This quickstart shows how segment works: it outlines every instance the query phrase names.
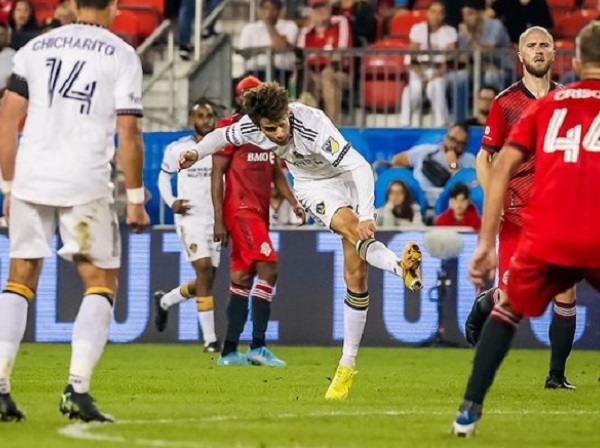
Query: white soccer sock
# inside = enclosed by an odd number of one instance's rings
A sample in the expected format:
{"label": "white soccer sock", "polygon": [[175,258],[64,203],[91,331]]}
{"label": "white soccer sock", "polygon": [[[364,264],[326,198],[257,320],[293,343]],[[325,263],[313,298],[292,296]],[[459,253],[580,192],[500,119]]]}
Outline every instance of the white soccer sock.
{"label": "white soccer sock", "polygon": [[164,295],[161,299],[160,302],[161,307],[165,310],[169,309],[171,306],[176,305],[190,299],[183,296],[181,292],[181,286],[178,286]]}
{"label": "white soccer sock", "polygon": [[215,329],[214,315],[214,311],[208,311],[198,312],[198,316],[205,344],[208,344],[216,341],[217,339]]}
{"label": "white soccer sock", "polygon": [[197,297],[196,300],[199,322],[201,327],[205,344],[217,341],[215,330],[214,313],[214,300],[212,296],[207,296],[205,297]]}
{"label": "white soccer sock", "polygon": [[4,292],[0,294],[0,393],[5,394],[10,393],[10,376],[18,350],[26,328],[28,303],[24,297],[11,292]]}
{"label": "white soccer sock", "polygon": [[358,294],[347,291],[344,307],[344,337],[342,354],[340,365],[351,368],[355,368],[356,359],[366,324],[369,301],[369,297],[368,292]]}
{"label": "white soccer sock", "polygon": [[382,243],[373,239],[360,241],[357,244],[357,252],[361,258],[371,265],[379,269],[393,273],[395,275],[400,276],[402,272],[401,268],[398,264],[398,256]]}
{"label": "white soccer sock", "polygon": [[108,338],[113,309],[107,298],[97,294],[91,294],[84,297],[73,327],[71,363],[69,373],[69,382],[77,393],[88,393],[93,370],[100,358]]}

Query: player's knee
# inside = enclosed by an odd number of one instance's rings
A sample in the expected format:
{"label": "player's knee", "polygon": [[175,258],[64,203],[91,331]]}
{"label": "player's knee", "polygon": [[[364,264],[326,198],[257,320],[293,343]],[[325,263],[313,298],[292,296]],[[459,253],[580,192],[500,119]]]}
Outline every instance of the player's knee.
{"label": "player's knee", "polygon": [[209,258],[204,258],[193,262],[193,265],[197,278],[204,280],[211,280],[214,275],[214,269],[212,264],[212,260]]}
{"label": "player's knee", "polygon": [[252,273],[244,271],[236,271],[231,273],[231,283],[240,286],[251,289],[254,275]]}
{"label": "player's knee", "polygon": [[261,263],[260,267],[257,268],[258,278],[266,282],[271,285],[275,285],[278,277],[278,269],[276,263]]}
{"label": "player's knee", "polygon": [[9,278],[9,282],[25,286],[31,290],[35,290],[37,286],[39,275],[42,265],[42,259],[13,259],[10,261]]}
{"label": "player's knee", "polygon": [[346,285],[349,290],[354,291],[367,291],[367,273],[365,269],[354,269],[350,270],[346,269],[344,275]]}
{"label": "player's knee", "polygon": [[559,303],[560,304],[573,304],[576,300],[576,292],[575,288],[572,288],[560,294],[558,294],[555,298],[555,302]]}

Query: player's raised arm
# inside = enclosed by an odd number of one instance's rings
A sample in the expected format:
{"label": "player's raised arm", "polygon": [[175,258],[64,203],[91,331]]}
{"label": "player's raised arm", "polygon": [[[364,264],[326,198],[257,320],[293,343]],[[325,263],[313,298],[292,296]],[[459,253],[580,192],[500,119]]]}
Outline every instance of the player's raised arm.
{"label": "player's raised arm", "polygon": [[205,136],[203,138],[192,150],[182,152],[179,156],[179,169],[186,169],[194,165],[198,161],[223,149],[228,143],[233,144],[231,135],[234,131],[233,130],[235,124],[227,127],[216,129]]}

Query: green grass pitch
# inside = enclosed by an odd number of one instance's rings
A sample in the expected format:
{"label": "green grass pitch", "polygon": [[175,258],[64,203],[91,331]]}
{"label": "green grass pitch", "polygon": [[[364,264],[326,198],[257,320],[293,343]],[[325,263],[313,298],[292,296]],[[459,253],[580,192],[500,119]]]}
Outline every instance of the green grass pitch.
{"label": "green grass pitch", "polygon": [[450,438],[449,430],[466,381],[472,357],[470,350],[363,348],[359,358],[358,373],[349,400],[339,403],[326,402],[323,396],[338,360],[339,348],[309,348],[275,347],[276,353],[290,364],[287,368],[241,367],[216,367],[216,356],[206,354],[196,345],[109,345],[97,370],[92,389],[100,409],[115,416],[117,425],[75,425],[57,411],[59,396],[64,386],[69,357],[69,345],[23,344],[13,375],[12,394],[29,418],[25,422],[0,424],[0,444],[1,448],[138,447],[193,448],[214,447],[311,447],[600,447],[600,352],[574,352],[570,362],[569,377],[579,388],[575,392],[545,391],[543,387],[549,352],[516,350],[510,354],[489,397],[477,437],[468,440]]}

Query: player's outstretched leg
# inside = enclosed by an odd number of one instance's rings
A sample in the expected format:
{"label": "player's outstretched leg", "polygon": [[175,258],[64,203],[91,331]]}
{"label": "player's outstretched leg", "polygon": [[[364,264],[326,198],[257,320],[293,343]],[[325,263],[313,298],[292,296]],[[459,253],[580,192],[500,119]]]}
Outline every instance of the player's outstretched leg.
{"label": "player's outstretched leg", "polygon": [[169,308],[190,299],[195,296],[195,292],[190,291],[193,287],[193,281],[179,286],[166,293],[162,291],[156,291],[153,295],[155,310],[155,324],[157,331],[162,332],[165,330],[168,320],[168,314]]}
{"label": "player's outstretched leg", "polygon": [[549,330],[550,343],[551,349],[550,370],[545,382],[545,389],[553,389],[574,390],[577,388],[567,380],[565,373],[567,360],[572,350],[576,327],[576,312],[575,293],[573,289],[565,293],[560,295],[555,299],[553,307],[553,315]]}
{"label": "player's outstretched leg", "polygon": [[11,421],[19,421],[24,418],[24,413],[20,411],[11,396],[10,379],[13,366],[26,328],[28,304],[34,297],[34,291],[30,288],[21,283],[9,280],[0,296],[0,421],[4,422]]}
{"label": "player's outstretched leg", "polygon": [[476,297],[465,323],[465,333],[467,342],[473,346],[475,346],[479,339],[483,326],[492,310],[495,303],[499,302],[499,294],[500,292],[498,288],[492,288],[492,289],[479,293]]}
{"label": "player's outstretched leg", "polygon": [[107,341],[113,312],[113,307],[115,291],[104,287],[90,287],[86,291],[81,305],[73,326],[72,345],[72,352],[68,382],[60,401],[59,409],[61,413],[67,415],[72,419],[80,419],[86,422],[94,421],[105,422],[111,422],[111,418],[101,413],[97,408],[89,392],[93,371],[102,354]]}
{"label": "player's outstretched leg", "polygon": [[239,340],[242,333],[249,314],[249,302],[250,288],[231,283],[230,290],[230,298],[227,310],[227,317],[228,323],[226,336],[221,354],[217,362],[218,366],[244,366],[248,365],[248,361],[247,357],[238,351]]}
{"label": "player's outstretched leg", "polygon": [[471,374],[467,387],[463,402],[460,407],[456,418],[453,424],[453,434],[459,437],[469,437],[475,434],[477,422],[481,419],[484,399],[495,377],[497,371],[507,354],[521,318],[507,307],[497,304],[494,308],[482,331],[481,338],[477,346]]}
{"label": "player's outstretched leg", "polygon": [[417,291],[422,288],[421,267],[422,256],[420,248],[416,243],[412,242],[407,243],[400,258],[382,243],[374,239],[370,239],[357,242],[356,249],[362,259],[376,268],[390,272],[402,278],[407,288],[413,291]]}

